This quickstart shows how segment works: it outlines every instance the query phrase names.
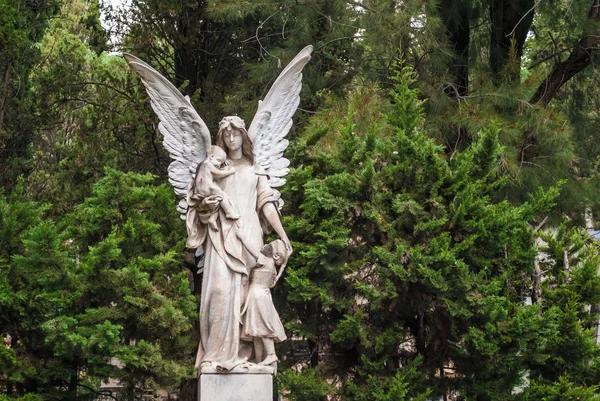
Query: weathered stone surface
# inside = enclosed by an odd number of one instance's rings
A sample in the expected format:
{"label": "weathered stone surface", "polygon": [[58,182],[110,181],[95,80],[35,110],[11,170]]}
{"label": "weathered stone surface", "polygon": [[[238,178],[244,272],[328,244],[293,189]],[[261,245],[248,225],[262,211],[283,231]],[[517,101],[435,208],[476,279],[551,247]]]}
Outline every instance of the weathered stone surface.
{"label": "weathered stone surface", "polygon": [[199,401],[273,401],[273,384],[272,375],[268,374],[222,374],[201,374],[199,381]]}
{"label": "weathered stone surface", "polygon": [[255,363],[247,362],[242,364],[238,365],[232,369],[226,371],[221,368],[215,363],[202,366],[199,373],[202,374],[260,374],[276,375],[277,371],[277,362],[270,365],[260,365]]}
{"label": "weathered stone surface", "polygon": [[[252,374],[256,372],[276,371],[277,359],[274,343],[286,340],[284,327],[273,304],[270,290],[280,279],[293,249],[282,224],[279,211],[283,205],[278,188],[284,185],[290,162],[283,155],[289,143],[286,137],[292,125],[292,118],[299,104],[303,68],[311,58],[312,46],[307,46],[284,68],[263,100],[259,102],[256,114],[249,127],[239,116],[228,116],[221,119],[214,146],[208,127],[186,97],[155,69],[134,56],[123,55],[140,77],[149,94],[153,108],[160,120],[159,130],[163,137],[163,144],[173,160],[168,169],[169,180],[180,199],[177,208],[185,220],[188,234],[186,246],[189,250],[203,248],[204,260],[200,307],[200,339],[195,366],[198,374],[209,370]],[[205,400],[264,400],[252,393],[248,399],[243,388],[254,389],[256,384],[266,381],[252,376],[242,385],[229,383],[230,379],[221,374],[210,379],[204,377],[201,381],[212,394]],[[264,236],[272,230],[279,239],[265,245]],[[229,391],[243,391],[233,398],[224,398]],[[222,387],[223,395],[214,395],[216,382]],[[270,383],[260,394],[270,394],[272,387]]]}

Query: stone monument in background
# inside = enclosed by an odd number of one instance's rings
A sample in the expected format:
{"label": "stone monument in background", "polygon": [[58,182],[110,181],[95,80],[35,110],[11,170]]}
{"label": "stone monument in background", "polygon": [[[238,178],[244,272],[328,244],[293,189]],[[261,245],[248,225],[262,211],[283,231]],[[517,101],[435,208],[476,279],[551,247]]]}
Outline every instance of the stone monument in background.
{"label": "stone monument in background", "polygon": [[[283,326],[273,305],[270,290],[280,279],[293,248],[280,221],[281,198],[276,188],[284,184],[290,162],[282,156],[289,143],[285,138],[292,125],[292,117],[298,107],[303,68],[310,59],[313,46],[307,46],[283,70],[263,100],[259,102],[258,109],[249,127],[237,116],[224,117],[220,123],[215,145],[211,145],[211,137],[208,128],[191,104],[169,81],[147,64],[132,55],[125,55],[127,62],[140,76],[150,97],[152,107],[160,119],[159,129],[163,137],[163,144],[173,160],[169,167],[169,180],[180,198],[178,210],[186,221],[188,237],[187,248],[203,247],[205,258],[200,307],[200,338],[195,367],[199,377],[200,401],[272,401],[273,379],[278,364],[274,344],[286,339]],[[264,235],[273,230],[280,239],[264,245]]]}

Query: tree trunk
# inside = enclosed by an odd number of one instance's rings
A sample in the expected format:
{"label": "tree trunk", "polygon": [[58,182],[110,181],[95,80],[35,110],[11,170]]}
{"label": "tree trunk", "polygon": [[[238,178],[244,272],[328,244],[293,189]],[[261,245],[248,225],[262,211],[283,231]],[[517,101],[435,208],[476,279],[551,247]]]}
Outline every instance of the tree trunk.
{"label": "tree trunk", "polygon": [[76,400],[77,398],[78,375],[78,366],[75,362],[73,365],[74,373],[71,375],[68,386],[68,392],[69,394],[67,398],[69,399]]}
{"label": "tree trunk", "polygon": [[470,11],[464,7],[460,1],[457,4],[456,0],[442,0],[440,3],[440,12],[448,34],[448,38],[453,49],[454,57],[449,69],[454,81],[454,87],[448,88],[446,91],[450,97],[457,99],[463,98],[467,96],[469,87],[469,55],[470,33]]}
{"label": "tree trunk", "polygon": [[[446,95],[458,101],[467,97],[469,92],[469,56],[470,36],[471,30],[470,23],[473,12],[469,5],[465,5],[466,2],[454,0],[442,0],[439,4],[439,12],[446,29],[447,37],[453,56],[448,66],[448,70],[452,78],[452,83],[445,88]],[[456,132],[456,136],[450,142],[456,146],[450,146],[446,149],[449,153],[469,143],[469,136],[465,126],[453,126],[451,131]]]}
{"label": "tree trunk", "polygon": [[[8,91],[8,86],[10,78],[11,63],[6,68],[6,69],[3,75],[2,82],[2,88],[0,91],[0,135],[3,131],[6,103],[6,99],[7,100],[9,96]],[[2,143],[0,140],[0,148],[2,147]]]}
{"label": "tree trunk", "polygon": [[542,292],[541,285],[542,273],[540,268],[539,263],[538,255],[537,254],[534,260],[533,284],[532,302],[539,305],[538,316],[542,316]]}
{"label": "tree trunk", "polygon": [[533,20],[535,4],[535,0],[492,0],[490,6],[491,23],[490,48],[490,64],[495,83],[498,85],[506,81],[518,83],[520,80],[520,71],[521,61],[525,41]]}
{"label": "tree trunk", "polygon": [[[600,28],[597,28],[592,34],[587,35],[580,39],[574,47],[567,59],[557,64],[540,85],[531,99],[529,103],[541,103],[546,107],[554,97],[561,87],[572,78],[592,63],[593,57],[597,52],[600,45]],[[600,0],[594,0],[588,15],[588,19],[597,23],[600,22]]]}
{"label": "tree trunk", "polygon": [[[321,345],[319,339],[321,338],[318,336],[315,338],[307,338],[307,343],[310,355],[310,367],[316,368],[320,362],[320,358],[319,353]],[[320,305],[319,300],[315,298],[309,303],[308,308],[309,316],[315,317],[319,316],[320,309]],[[319,327],[319,332],[321,330]]]}
{"label": "tree trunk", "polygon": [[190,282],[190,290],[196,294],[200,294],[202,286],[202,273],[198,273],[199,269],[202,269],[204,265],[203,263],[204,253],[197,257],[195,248],[194,250],[186,248],[184,251],[184,266],[189,270],[188,279]]}
{"label": "tree trunk", "polygon": [[[179,36],[174,45],[174,61],[175,73],[174,82],[175,86],[179,88],[185,81],[188,81],[185,91],[186,95],[192,96],[199,87],[200,67],[197,53],[199,49],[203,47],[203,39],[200,33],[201,28],[206,22],[206,18],[197,18],[190,19],[189,14],[194,13],[202,12],[203,5],[199,4],[198,8],[195,11],[191,9],[187,12],[180,15],[177,22]],[[190,25],[190,21],[196,21]]]}

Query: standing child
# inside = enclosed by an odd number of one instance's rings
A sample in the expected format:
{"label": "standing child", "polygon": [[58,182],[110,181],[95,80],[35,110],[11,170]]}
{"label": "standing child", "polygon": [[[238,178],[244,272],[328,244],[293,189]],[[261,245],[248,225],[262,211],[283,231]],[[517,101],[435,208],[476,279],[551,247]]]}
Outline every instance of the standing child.
{"label": "standing child", "polygon": [[[274,306],[270,290],[282,275],[290,252],[282,240],[276,240],[262,247],[261,255],[253,255],[256,259],[261,261],[263,265],[257,265],[250,273],[250,286],[245,306],[242,312],[242,340],[254,340],[255,360],[259,365],[269,365],[277,361],[274,343],[284,341],[286,337],[283,325]],[[281,266],[278,274],[276,266]]]}

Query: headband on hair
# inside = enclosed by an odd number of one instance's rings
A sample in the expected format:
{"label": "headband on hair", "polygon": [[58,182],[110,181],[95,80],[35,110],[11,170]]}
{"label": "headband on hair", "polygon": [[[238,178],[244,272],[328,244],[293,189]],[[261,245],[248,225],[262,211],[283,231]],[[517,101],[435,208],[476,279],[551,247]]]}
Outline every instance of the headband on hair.
{"label": "headband on hair", "polygon": [[226,130],[230,131],[235,128],[236,129],[244,129],[245,131],[245,123],[240,117],[236,116],[227,116],[222,119],[219,124],[219,130]]}

